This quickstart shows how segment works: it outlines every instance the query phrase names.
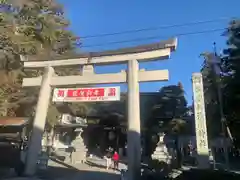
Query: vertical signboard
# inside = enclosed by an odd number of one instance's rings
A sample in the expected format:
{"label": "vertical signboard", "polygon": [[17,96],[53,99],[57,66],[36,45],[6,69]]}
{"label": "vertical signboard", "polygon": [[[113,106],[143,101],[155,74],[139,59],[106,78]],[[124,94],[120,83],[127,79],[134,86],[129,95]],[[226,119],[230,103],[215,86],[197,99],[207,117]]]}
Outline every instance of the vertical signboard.
{"label": "vertical signboard", "polygon": [[193,91],[194,109],[195,121],[196,141],[198,157],[198,164],[199,168],[206,169],[204,168],[209,168],[209,158],[208,139],[206,123],[205,107],[204,100],[203,85],[202,74],[200,73],[193,73],[192,76]]}

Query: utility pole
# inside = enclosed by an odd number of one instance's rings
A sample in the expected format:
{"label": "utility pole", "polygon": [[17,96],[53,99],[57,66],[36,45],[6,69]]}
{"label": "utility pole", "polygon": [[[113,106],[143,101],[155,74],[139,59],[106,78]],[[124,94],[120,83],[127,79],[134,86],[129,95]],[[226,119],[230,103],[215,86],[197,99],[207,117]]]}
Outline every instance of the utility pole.
{"label": "utility pole", "polygon": [[[220,72],[221,68],[219,62],[220,64],[220,59],[218,55],[217,56],[216,43],[214,42],[213,46],[214,55],[215,56],[211,57],[215,59],[210,59],[211,67],[214,73],[217,91],[217,95],[219,103],[219,110],[221,121],[222,130],[223,138],[224,157],[225,157],[226,168],[229,169],[229,162],[228,147],[226,146],[227,142],[228,135],[231,140],[232,140],[232,137],[229,129],[227,125],[226,126],[226,121],[223,110],[223,103],[221,87],[221,82],[220,78],[221,76]],[[227,135],[226,133],[227,131]]]}

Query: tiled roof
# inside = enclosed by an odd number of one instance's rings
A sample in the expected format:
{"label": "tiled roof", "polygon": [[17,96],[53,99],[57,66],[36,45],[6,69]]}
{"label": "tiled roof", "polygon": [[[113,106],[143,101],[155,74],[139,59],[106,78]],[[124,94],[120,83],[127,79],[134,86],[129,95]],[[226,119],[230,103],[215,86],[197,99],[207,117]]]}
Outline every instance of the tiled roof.
{"label": "tiled roof", "polygon": [[1,118],[0,119],[0,126],[21,126],[28,122],[28,119],[23,117],[3,117]]}

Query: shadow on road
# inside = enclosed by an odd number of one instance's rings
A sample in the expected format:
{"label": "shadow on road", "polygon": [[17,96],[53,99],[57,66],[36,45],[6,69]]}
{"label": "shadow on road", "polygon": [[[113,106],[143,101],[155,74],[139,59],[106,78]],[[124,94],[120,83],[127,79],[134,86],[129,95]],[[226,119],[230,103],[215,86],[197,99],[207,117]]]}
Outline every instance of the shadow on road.
{"label": "shadow on road", "polygon": [[61,165],[67,168],[79,170],[73,166],[72,166],[68,164],[53,157],[50,157],[50,161],[51,160],[56,163]]}
{"label": "shadow on road", "polygon": [[93,167],[101,168],[105,169],[106,167],[106,166],[99,164],[88,161],[86,161],[86,164]]}
{"label": "shadow on road", "polygon": [[100,180],[98,179],[105,180],[112,179],[112,180],[121,178],[120,177],[120,175],[111,173],[98,171],[89,170],[79,170],[75,168],[65,167],[50,167],[46,170],[43,170],[38,173],[38,177],[42,179],[53,180],[59,179],[66,180],[77,180],[81,179],[88,180]]}
{"label": "shadow on road", "polygon": [[[37,174],[38,177],[43,179],[47,179],[51,180],[56,179],[62,179],[66,180],[79,179],[90,180],[99,179],[103,180],[108,179],[119,179],[120,177],[119,175],[111,173],[99,171],[94,170],[89,167],[89,170],[79,170],[79,169],[75,167],[58,160],[53,158],[51,158],[51,160],[65,167],[59,167],[51,166],[49,167],[45,170],[39,170]],[[93,166],[93,164],[88,164],[91,166]],[[101,168],[103,167],[98,167]]]}
{"label": "shadow on road", "polygon": [[[81,170],[74,167],[66,164],[62,162],[54,161],[57,163],[61,163],[59,164],[65,167],[60,167],[50,166],[45,170],[38,170],[36,175],[33,179],[33,177],[25,178],[28,179],[32,179],[51,180],[77,180],[81,179],[88,180],[100,180],[98,179],[105,180],[109,180],[107,179],[115,180],[119,180],[121,175],[117,174],[103,171],[89,168],[89,170]],[[0,176],[0,180],[4,179],[8,179],[11,180],[17,178],[16,174],[12,173],[10,173],[7,169],[5,173],[4,171]]]}
{"label": "shadow on road", "polygon": [[213,179],[220,180],[238,180],[240,179],[240,175],[235,173],[223,171],[224,170],[207,170],[193,169],[189,169],[191,170],[184,171],[177,177],[173,180],[194,180],[215,180]]}

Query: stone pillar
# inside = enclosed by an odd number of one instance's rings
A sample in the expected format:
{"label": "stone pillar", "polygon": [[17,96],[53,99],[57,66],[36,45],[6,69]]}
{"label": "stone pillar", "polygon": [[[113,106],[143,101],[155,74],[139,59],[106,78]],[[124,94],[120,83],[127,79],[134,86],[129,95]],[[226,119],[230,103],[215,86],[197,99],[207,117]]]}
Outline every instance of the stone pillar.
{"label": "stone pillar", "polygon": [[197,154],[198,164],[198,168],[202,169],[206,169],[210,168],[209,156],[208,139],[206,123],[205,106],[204,100],[203,85],[202,74],[200,73],[194,73],[192,74],[193,92],[194,106],[195,126],[196,136]]}
{"label": "stone pillar", "polygon": [[49,100],[51,95],[51,88],[50,84],[51,82],[51,78],[54,74],[54,69],[51,67],[47,67],[42,78],[42,81],[36,109],[36,111],[34,119],[32,132],[30,141],[26,160],[25,175],[26,175],[30,176],[35,174],[37,166],[38,156],[41,151],[41,145],[42,137],[44,130],[46,119],[49,104]]}
{"label": "stone pillar", "polygon": [[136,180],[140,179],[140,175],[141,155],[141,151],[140,120],[140,109],[139,92],[138,71],[139,67],[138,62],[137,60],[130,60],[132,61],[128,61],[128,136],[127,140],[128,144],[127,146],[128,166],[128,172],[129,180]]}

